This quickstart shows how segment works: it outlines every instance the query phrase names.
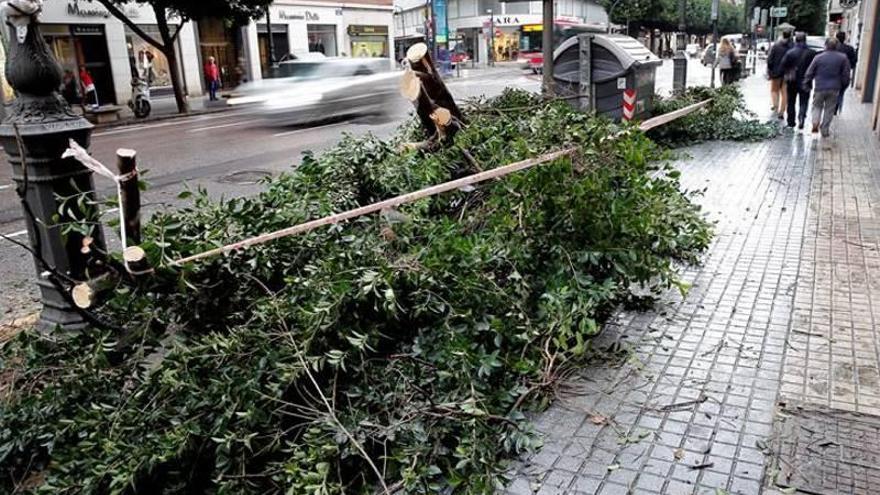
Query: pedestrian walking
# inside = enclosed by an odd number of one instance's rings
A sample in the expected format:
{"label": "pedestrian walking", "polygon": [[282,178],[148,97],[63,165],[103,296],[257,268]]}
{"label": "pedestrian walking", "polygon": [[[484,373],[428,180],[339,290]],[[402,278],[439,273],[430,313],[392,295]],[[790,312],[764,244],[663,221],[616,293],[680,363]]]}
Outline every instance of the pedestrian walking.
{"label": "pedestrian walking", "polygon": [[776,42],[771,48],[767,58],[767,75],[770,81],[771,101],[771,108],[781,120],[787,108],[787,94],[782,65],[782,60],[785,55],[792,46],[791,39],[791,31],[782,31],[781,39]]}
{"label": "pedestrian walking", "polygon": [[737,60],[736,51],[728,38],[722,38],[719,49],[718,64],[720,70],[722,86],[725,86],[733,83],[736,79],[736,66]]}
{"label": "pedestrian walking", "polygon": [[815,56],[805,74],[804,85],[815,83],[812,109],[813,133],[820,132],[824,138],[829,136],[831,123],[837,107],[840,92],[849,85],[851,74],[850,64],[845,54],[838,50],[838,40],[830,37],[826,42],[824,51]]}
{"label": "pedestrian walking", "polygon": [[99,109],[99,104],[98,95],[94,81],[91,75],[85,66],[86,65],[81,65],[79,74],[80,80],[80,84],[83,94],[83,106],[88,105],[93,110]]}
{"label": "pedestrian walking", "polygon": [[792,128],[797,124],[799,129],[803,130],[813,84],[805,85],[805,78],[806,72],[816,55],[815,51],[808,47],[806,41],[806,33],[798,31],[795,35],[795,46],[783,56],[782,64],[787,92],[787,125]]}
{"label": "pedestrian walking", "polygon": [[220,87],[220,71],[215,61],[214,56],[209,57],[204,69],[205,77],[209,93],[210,101],[218,101],[217,94]]}
{"label": "pedestrian walking", "polygon": [[[838,49],[847,56],[852,71],[854,72],[858,58],[857,52],[854,47],[845,43],[846,39],[846,33],[840,30],[836,35],[838,42]],[[842,110],[843,106],[844,95],[847,88],[843,88],[840,93],[838,101],[837,112],[838,113]],[[852,82],[852,77],[850,79]]]}

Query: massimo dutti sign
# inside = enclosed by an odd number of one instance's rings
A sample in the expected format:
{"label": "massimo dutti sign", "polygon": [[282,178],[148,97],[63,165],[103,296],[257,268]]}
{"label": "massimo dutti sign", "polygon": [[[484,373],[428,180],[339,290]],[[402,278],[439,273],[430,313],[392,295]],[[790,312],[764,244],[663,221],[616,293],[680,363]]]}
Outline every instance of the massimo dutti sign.
{"label": "massimo dutti sign", "polygon": [[[113,16],[107,10],[95,3],[77,0],[68,0],[67,5],[67,13],[69,16],[86,18],[102,18],[107,19]],[[124,13],[128,18],[133,19],[139,17],[140,13],[138,9],[129,7],[130,8],[123,8]]]}
{"label": "massimo dutti sign", "polygon": [[314,12],[308,11],[303,12],[305,13],[290,13],[286,11],[282,10],[279,14],[279,18],[282,20],[295,20],[316,21],[320,20],[319,14]]}

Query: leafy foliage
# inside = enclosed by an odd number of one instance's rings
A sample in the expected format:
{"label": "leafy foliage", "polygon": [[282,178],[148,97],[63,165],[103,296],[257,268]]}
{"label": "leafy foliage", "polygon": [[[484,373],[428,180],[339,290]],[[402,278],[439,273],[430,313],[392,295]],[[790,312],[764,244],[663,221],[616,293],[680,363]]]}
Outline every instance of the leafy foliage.
{"label": "leafy foliage", "polygon": [[260,17],[265,14],[266,9],[273,1],[271,0],[145,0],[88,0],[92,1],[99,1],[103,4],[109,3],[121,6],[129,4],[147,4],[155,7],[162,11],[169,11],[171,15],[188,20],[198,20],[211,17],[229,20],[235,22],[246,22],[250,19]]}
{"label": "leafy foliage", "polygon": [[[600,0],[600,4],[609,12],[613,5],[612,22],[619,24],[630,24],[632,28],[657,29],[666,32],[678,31],[681,0]],[[687,32],[691,34],[707,34],[712,32],[711,11],[712,0],[686,0],[685,20]],[[741,32],[744,15],[743,9],[731,2],[723,1],[719,5],[719,14],[718,27],[720,35]]]}
{"label": "leafy foliage", "polygon": [[[450,487],[458,493],[489,493],[502,484],[503,459],[538,446],[524,413],[547,405],[560,374],[585,359],[590,341],[612,310],[638,293],[685,287],[676,279],[675,261],[694,261],[711,239],[710,228],[678,184],[678,172],[663,161],[666,153],[633,127],[621,127],[522,92],[508,91],[494,101],[476,101],[468,111],[469,125],[457,135],[455,145],[430,154],[400,150],[400,144],[417,133],[411,123],[393,140],[347,137],[322,156],[306,155],[298,168],[271,182],[260,196],[217,202],[196,191],[191,208],[156,215],[145,229],[146,250],[161,269],[155,284],[118,293],[102,311],[127,329],[125,335],[96,330],[48,339],[32,333],[21,336],[0,353],[11,390],[0,413],[0,487],[9,492],[19,483],[43,493],[282,493],[297,494],[372,493],[377,485],[396,483],[408,493],[434,493]],[[575,155],[466,190],[422,200],[393,211],[270,243],[175,271],[166,262],[224,243],[411,191],[473,172],[474,162],[487,169],[567,146],[579,147]]]}
{"label": "leafy foliage", "polygon": [[709,99],[713,99],[707,108],[650,131],[648,136],[656,141],[668,146],[684,146],[710,140],[756,141],[775,137],[779,132],[779,126],[772,122],[763,123],[757,120],[755,115],[745,106],[740,90],[735,86],[726,86],[715,89],[704,87],[688,88],[684,93],[668,98],[655,100],[654,113],[663,114]]}
{"label": "leafy foliage", "polygon": [[756,0],[755,5],[768,9],[779,6],[787,7],[789,16],[779,21],[791,23],[799,31],[803,31],[809,34],[816,35],[821,35],[825,33],[827,16],[826,13],[828,3],[822,0]]}

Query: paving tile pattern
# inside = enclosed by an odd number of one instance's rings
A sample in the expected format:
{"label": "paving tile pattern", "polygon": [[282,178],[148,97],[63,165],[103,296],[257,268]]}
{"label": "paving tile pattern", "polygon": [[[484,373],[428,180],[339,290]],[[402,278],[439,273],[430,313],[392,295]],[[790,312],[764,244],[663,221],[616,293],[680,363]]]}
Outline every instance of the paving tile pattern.
{"label": "paving tile pattern", "polygon": [[880,334],[877,329],[880,324],[880,157],[876,139],[866,132],[863,120],[852,115],[839,123],[838,129],[846,138],[831,150],[820,150],[816,156],[815,175],[810,196],[810,213],[803,244],[802,259],[805,269],[797,284],[790,341],[783,378],[782,396],[789,399],[814,403],[850,411],[880,415]]}
{"label": "paving tile pattern", "polygon": [[880,414],[879,342],[874,323],[880,320],[880,200],[880,159],[877,142],[871,141],[857,108],[849,110],[836,128],[845,135],[828,151],[809,135],[790,134],[762,143],[709,143],[689,148],[690,158],[679,162],[686,188],[706,191],[699,201],[716,224],[716,239],[700,266],[685,268],[683,276],[693,287],[684,299],[672,292],[653,313],[620,312],[594,344],[609,353],[603,364],[585,368],[552,408],[537,418],[538,429],[545,435],[545,448],[518,465],[506,494],[759,494],[772,482],[764,474],[778,400],[801,400],[860,412]]}
{"label": "paving tile pattern", "polygon": [[774,481],[780,486],[796,488],[805,493],[827,495],[835,495],[839,493],[858,495],[874,495],[880,485],[880,417],[872,416],[819,406],[788,405],[780,410],[785,418],[777,423],[777,440],[774,447],[779,456],[778,468],[779,474]]}

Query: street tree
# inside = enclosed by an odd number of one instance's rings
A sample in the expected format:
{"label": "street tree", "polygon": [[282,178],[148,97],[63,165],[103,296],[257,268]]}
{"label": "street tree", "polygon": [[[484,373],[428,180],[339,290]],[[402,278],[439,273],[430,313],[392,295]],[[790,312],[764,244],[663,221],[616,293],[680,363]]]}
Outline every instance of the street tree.
{"label": "street tree", "polygon": [[[602,0],[602,4],[611,15],[611,21],[618,24],[626,24],[632,27],[652,31],[656,29],[662,32],[678,31],[680,5],[679,0]],[[711,13],[711,6],[712,0],[687,0],[687,5],[685,18],[687,27],[686,31],[691,34],[706,34],[712,32]],[[719,8],[719,18],[718,23],[719,33],[724,34],[742,31],[741,20],[741,9],[733,3],[726,0],[721,0]]]}
{"label": "street tree", "polygon": [[773,7],[787,7],[788,16],[779,22],[786,22],[794,25],[796,29],[814,35],[819,35],[823,34],[825,30],[826,14],[826,8],[827,4],[826,0],[757,0],[756,5],[762,8],[769,9]]}
{"label": "street tree", "polygon": [[[239,23],[263,16],[272,0],[89,0],[101,4],[115,17],[121,21],[142,39],[157,49],[166,57],[178,111],[185,114],[188,110],[179,69],[179,62],[175,48],[175,44],[185,23],[210,17],[224,19],[233,23]],[[159,33],[158,38],[148,34],[125,13],[124,7],[131,4],[150,5],[155,15]],[[172,32],[172,25],[169,21],[180,20],[178,29]]]}

